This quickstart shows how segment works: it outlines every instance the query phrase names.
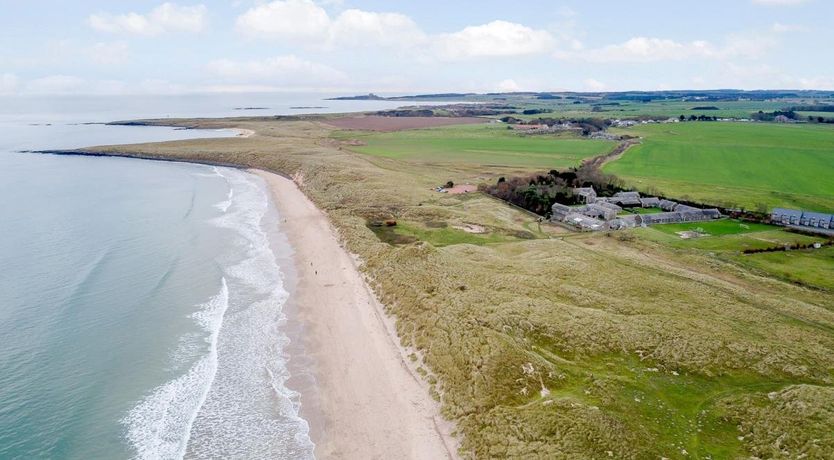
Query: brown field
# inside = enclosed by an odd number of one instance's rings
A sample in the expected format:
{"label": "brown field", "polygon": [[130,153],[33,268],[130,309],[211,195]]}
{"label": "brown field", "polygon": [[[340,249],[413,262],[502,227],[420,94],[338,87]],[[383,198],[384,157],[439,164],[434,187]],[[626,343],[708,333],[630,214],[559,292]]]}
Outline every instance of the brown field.
{"label": "brown field", "polygon": [[372,116],[353,116],[348,117],[329,119],[324,122],[330,125],[342,129],[387,132],[404,130],[447,126],[454,125],[487,123],[489,119],[472,117],[394,117]]}

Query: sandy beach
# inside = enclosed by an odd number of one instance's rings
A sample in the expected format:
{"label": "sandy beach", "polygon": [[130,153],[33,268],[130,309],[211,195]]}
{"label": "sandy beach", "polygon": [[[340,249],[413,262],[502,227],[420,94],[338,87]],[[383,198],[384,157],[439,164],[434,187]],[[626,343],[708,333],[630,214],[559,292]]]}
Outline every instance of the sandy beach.
{"label": "sandy beach", "polygon": [[456,442],[449,434],[451,425],[440,417],[438,404],[429,396],[426,386],[412,373],[389,319],[358,271],[355,260],[340,244],[326,215],[316,207],[290,179],[264,171],[252,170],[266,181],[272,192],[281,217],[282,231],[286,234],[294,252],[293,257],[298,281],[294,294],[294,311],[303,329],[302,346],[313,364],[316,384],[302,389],[302,415],[309,420],[317,458],[378,459],[402,458],[423,459],[456,458]]}

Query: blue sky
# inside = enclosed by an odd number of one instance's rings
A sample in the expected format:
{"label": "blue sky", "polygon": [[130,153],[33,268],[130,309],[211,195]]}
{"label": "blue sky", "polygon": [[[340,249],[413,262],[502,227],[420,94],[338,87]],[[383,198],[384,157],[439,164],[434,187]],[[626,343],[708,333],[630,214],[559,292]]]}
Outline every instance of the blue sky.
{"label": "blue sky", "polygon": [[696,3],[647,0],[617,1],[468,1],[292,0],[262,1],[26,1],[0,0],[0,94],[155,94],[201,92],[268,91],[407,92],[529,90],[596,90],[734,88],[750,89],[789,88],[834,90],[834,61],[827,46],[834,41],[834,30],[828,24],[834,15],[834,2],[823,0],[704,0]]}

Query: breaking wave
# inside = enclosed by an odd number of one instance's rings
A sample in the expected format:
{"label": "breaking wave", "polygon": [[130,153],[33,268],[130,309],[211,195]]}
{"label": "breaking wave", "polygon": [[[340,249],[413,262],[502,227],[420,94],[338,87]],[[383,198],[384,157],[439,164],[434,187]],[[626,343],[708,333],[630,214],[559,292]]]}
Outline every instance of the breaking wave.
{"label": "breaking wave", "polygon": [[157,388],[128,413],[123,422],[127,427],[127,438],[136,452],[136,457],[143,459],[159,459],[182,458],[185,453],[193,423],[205,400],[216,374],[218,366],[218,355],[217,344],[225,313],[229,304],[229,291],[224,277],[220,291],[207,302],[201,305],[201,309],[192,315],[197,325],[208,334],[205,338],[208,353],[203,356],[183,375]]}

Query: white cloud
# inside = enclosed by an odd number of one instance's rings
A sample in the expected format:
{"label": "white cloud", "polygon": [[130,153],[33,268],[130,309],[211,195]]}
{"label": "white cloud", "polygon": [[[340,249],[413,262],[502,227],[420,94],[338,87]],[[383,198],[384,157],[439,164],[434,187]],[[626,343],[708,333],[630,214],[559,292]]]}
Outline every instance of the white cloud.
{"label": "white cloud", "polygon": [[277,0],[250,9],[237,18],[236,27],[243,35],[254,38],[296,41],[308,46],[321,47],[329,47],[365,45],[395,47],[412,45],[425,36],[418,26],[407,16],[398,13],[372,12],[355,9],[348,9],[332,19],[325,9],[310,0]]}
{"label": "white cloud", "polygon": [[245,35],[254,38],[264,38],[298,40],[325,40],[332,21],[325,10],[317,5],[311,0],[278,0],[251,8],[238,17],[236,23],[237,29]]}
{"label": "white cloud", "polygon": [[771,26],[771,31],[775,33],[803,32],[807,30],[807,28],[801,25],[791,24],[785,24],[777,22]]}
{"label": "white cloud", "polygon": [[397,13],[382,13],[370,12],[354,9],[342,12],[333,23],[330,32],[331,43],[354,45],[373,45],[387,47],[410,46],[425,39],[425,35],[413,20],[407,16]]}
{"label": "white cloud", "polygon": [[331,85],[346,81],[345,74],[329,66],[305,60],[292,55],[286,55],[260,60],[238,61],[223,59],[212,61],[208,66],[209,71],[216,76],[239,83],[248,83],[255,82],[278,86],[289,86],[308,87],[318,85]]}
{"label": "white cloud", "polygon": [[88,23],[93,29],[103,32],[151,36],[169,32],[185,32],[196,33],[205,29],[208,23],[207,12],[205,5],[183,6],[167,2],[158,6],[146,14],[140,14],[133,12],[115,15],[106,13],[94,14],[88,17]]}
{"label": "white cloud", "polygon": [[128,58],[128,45],[123,42],[119,42],[105,43],[101,42],[95,44],[88,50],[88,54],[91,60],[99,64],[110,65],[120,64],[126,62]]}
{"label": "white cloud", "polygon": [[236,19],[236,28],[242,34],[250,38],[292,41],[308,47],[331,49],[352,46],[366,46],[408,49],[415,49],[415,54],[449,60],[483,57],[519,56],[544,53],[551,49],[555,40],[549,32],[530,28],[521,24],[498,20],[486,24],[467,27],[457,32],[433,35],[428,35],[409,17],[399,13],[373,12],[356,9],[348,9],[333,17],[322,7],[312,0],[277,0],[250,8]]}
{"label": "white cloud", "polygon": [[516,92],[521,90],[520,86],[515,80],[511,79],[506,79],[502,81],[497,85],[497,90],[501,92]]}
{"label": "white cloud", "polygon": [[680,42],[669,39],[642,37],[634,37],[622,43],[582,51],[564,52],[557,52],[554,57],[585,60],[598,63],[621,62],[634,62],[643,63],[667,60],[684,60],[696,58],[705,59],[754,58],[759,57],[775,45],[775,40],[767,36],[749,35],[735,35],[728,38],[722,46],[717,46],[707,41],[700,40],[687,42]]}
{"label": "white cloud", "polygon": [[587,89],[591,91],[605,91],[609,86],[598,80],[591,78],[584,80],[584,84]]}
{"label": "white cloud", "polygon": [[443,34],[436,38],[436,48],[438,56],[443,59],[451,60],[482,57],[500,57],[529,55],[547,52],[553,46],[554,40],[551,34],[545,31],[533,29],[520,24],[499,20],[482,25],[466,27],[461,31],[449,34]]}
{"label": "white cloud", "polygon": [[19,84],[19,80],[17,76],[13,74],[9,73],[0,74],[0,95],[7,95],[14,94],[18,88]]}

